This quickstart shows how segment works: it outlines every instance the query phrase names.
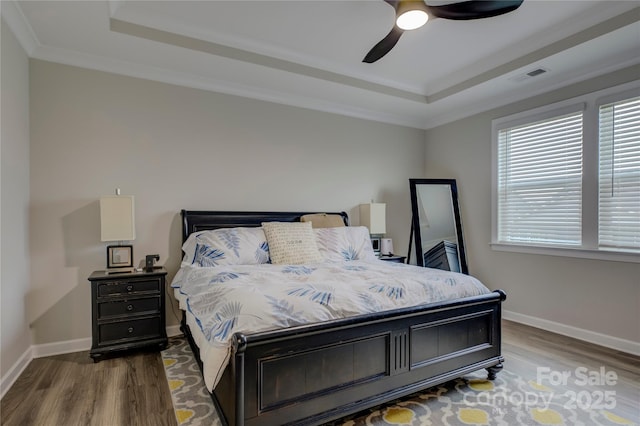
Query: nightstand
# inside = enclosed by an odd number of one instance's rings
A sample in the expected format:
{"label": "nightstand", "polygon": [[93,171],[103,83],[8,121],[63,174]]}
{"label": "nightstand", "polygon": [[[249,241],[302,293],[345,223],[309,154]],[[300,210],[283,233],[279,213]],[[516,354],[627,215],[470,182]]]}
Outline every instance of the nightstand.
{"label": "nightstand", "polygon": [[125,350],[155,345],[160,349],[164,349],[168,344],[165,322],[165,282],[167,271],[163,268],[157,268],[152,272],[114,273],[107,274],[103,271],[94,271],[89,278],[91,285],[92,309],[92,345],[90,355],[96,363],[101,356],[116,351]]}
{"label": "nightstand", "polygon": [[406,256],[401,256],[393,255],[389,256],[385,255],[381,255],[379,258],[380,260],[392,262],[397,263],[405,263]]}

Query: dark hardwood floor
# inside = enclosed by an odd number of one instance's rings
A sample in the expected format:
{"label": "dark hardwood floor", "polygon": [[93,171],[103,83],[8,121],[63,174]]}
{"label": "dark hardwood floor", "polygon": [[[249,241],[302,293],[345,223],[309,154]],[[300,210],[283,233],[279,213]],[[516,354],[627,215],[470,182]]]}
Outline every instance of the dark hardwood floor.
{"label": "dark hardwood floor", "polygon": [[1,425],[36,425],[49,426],[102,425],[106,426],[127,425],[177,425],[160,354],[156,352],[132,352],[118,358],[108,358],[94,364],[87,351],[75,353],[34,359],[0,402]]}
{"label": "dark hardwood floor", "polygon": [[606,410],[633,421],[632,425],[640,425],[640,357],[528,326],[503,320],[503,340],[502,349],[505,359],[505,368],[523,377],[528,377],[534,380],[541,378],[543,385],[549,385],[561,391],[570,392],[578,409],[593,410],[600,411],[602,406],[608,405],[607,401],[614,404],[615,408]]}
{"label": "dark hardwood floor", "polygon": [[[147,352],[134,352],[125,356],[108,359],[94,364],[87,351],[33,360],[0,403],[0,425],[15,425],[73,426],[96,425],[115,426],[122,425],[176,425],[171,399],[159,353]],[[640,357],[634,356],[519,324],[505,321],[503,328],[503,351],[505,358],[505,368],[523,376],[535,378],[539,368],[550,374],[558,374],[567,370],[575,383],[577,367],[587,373],[611,371],[616,375],[615,385],[605,387],[614,392],[617,413],[640,424]],[[606,389],[597,385],[590,387],[577,387],[578,390]]]}

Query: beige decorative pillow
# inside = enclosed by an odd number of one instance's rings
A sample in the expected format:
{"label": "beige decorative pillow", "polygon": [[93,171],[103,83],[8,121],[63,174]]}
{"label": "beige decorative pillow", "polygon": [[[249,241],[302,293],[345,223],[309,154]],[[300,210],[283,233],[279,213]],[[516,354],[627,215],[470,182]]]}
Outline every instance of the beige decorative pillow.
{"label": "beige decorative pillow", "polygon": [[318,249],[316,242],[314,233],[310,222],[263,222],[262,226],[268,242],[271,261],[274,264],[296,264],[317,263],[324,260]]}
{"label": "beige decorative pillow", "polygon": [[318,213],[314,214],[303,215],[300,219],[301,222],[312,222],[312,228],[323,228],[340,227],[344,227],[345,225],[343,218],[339,215],[335,214]]}

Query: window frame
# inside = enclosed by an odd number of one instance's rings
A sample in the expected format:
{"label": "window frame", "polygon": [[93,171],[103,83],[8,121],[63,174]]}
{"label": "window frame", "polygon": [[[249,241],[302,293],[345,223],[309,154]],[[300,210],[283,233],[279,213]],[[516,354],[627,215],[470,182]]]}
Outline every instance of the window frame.
{"label": "window frame", "polygon": [[[493,250],[524,253],[606,260],[640,263],[640,251],[627,251],[598,247],[599,147],[599,106],[640,95],[640,80],[632,82],[597,91],[562,101],[492,120],[492,142],[491,241],[490,245]],[[580,108],[583,113],[582,170],[582,244],[578,246],[567,246],[498,241],[498,139],[500,130],[555,117]]]}

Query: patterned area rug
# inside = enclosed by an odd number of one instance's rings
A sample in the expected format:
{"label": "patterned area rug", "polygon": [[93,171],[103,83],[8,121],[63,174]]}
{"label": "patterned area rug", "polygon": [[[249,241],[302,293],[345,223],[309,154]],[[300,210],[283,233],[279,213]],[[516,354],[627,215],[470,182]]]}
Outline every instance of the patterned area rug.
{"label": "patterned area rug", "polygon": [[186,339],[182,337],[171,337],[167,348],[161,352],[170,391],[178,425],[187,425],[191,426],[202,425],[218,426],[222,424],[212,400],[204,384],[199,367]]}
{"label": "patterned area rug", "polygon": [[[451,426],[482,425],[510,426],[515,425],[548,425],[585,426],[638,425],[639,418],[632,419],[616,414],[615,388],[604,388],[594,387],[569,390],[560,383],[553,371],[543,371],[546,375],[541,376],[551,383],[536,383],[536,371],[532,371],[532,377],[522,377],[506,369],[499,373],[496,381],[487,381],[485,370],[443,384],[380,407],[331,423],[332,426],[355,426],[412,425],[430,426],[443,425]],[[222,425],[221,421],[201,377],[201,373],[185,338],[171,338],[169,347],[161,353],[177,419],[179,425]]]}

